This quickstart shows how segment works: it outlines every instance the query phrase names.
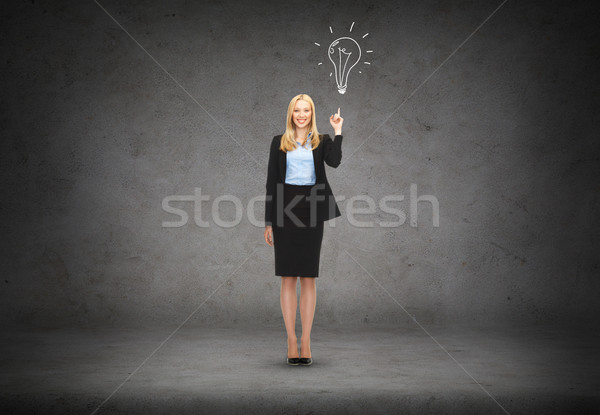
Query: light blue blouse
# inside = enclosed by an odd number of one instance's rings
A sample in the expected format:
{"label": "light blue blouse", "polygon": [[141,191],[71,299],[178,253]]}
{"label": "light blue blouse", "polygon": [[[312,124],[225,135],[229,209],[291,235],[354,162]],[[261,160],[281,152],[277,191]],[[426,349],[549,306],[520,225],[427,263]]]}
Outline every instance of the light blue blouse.
{"label": "light blue blouse", "polygon": [[297,149],[287,152],[286,169],[286,174],[285,183],[297,185],[312,185],[316,183],[316,175],[314,165],[314,158],[310,141],[311,132],[309,134],[303,147],[298,143]]}

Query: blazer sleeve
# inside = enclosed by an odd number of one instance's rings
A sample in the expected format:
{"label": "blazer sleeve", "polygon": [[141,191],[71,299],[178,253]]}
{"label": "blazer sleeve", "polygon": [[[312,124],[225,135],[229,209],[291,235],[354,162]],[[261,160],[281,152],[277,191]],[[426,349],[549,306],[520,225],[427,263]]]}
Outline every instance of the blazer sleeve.
{"label": "blazer sleeve", "polygon": [[272,214],[273,198],[275,191],[278,173],[278,152],[280,143],[276,135],[272,140],[270,148],[268,166],[266,186],[265,213],[264,219],[265,223],[265,226],[272,226]]}
{"label": "blazer sleeve", "polygon": [[340,165],[342,157],[342,152],[341,147],[343,139],[343,135],[335,135],[334,140],[332,140],[330,136],[326,134],[323,139],[323,147],[324,161],[330,166],[336,168]]}

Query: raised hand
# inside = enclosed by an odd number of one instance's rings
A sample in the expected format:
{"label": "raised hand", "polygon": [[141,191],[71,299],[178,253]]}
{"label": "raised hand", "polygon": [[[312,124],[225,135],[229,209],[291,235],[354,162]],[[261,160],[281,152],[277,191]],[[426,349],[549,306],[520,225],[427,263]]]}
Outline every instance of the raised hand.
{"label": "raised hand", "polygon": [[334,114],[331,115],[330,119],[330,123],[334,129],[335,134],[337,135],[341,135],[341,132],[343,123],[343,119],[340,115],[340,108],[338,108],[338,112]]}

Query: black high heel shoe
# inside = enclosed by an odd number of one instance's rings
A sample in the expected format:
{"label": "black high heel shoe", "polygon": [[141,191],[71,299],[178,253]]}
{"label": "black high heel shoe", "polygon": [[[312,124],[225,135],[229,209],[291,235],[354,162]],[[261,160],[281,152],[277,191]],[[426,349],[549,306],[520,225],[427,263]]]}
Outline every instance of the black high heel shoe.
{"label": "black high heel shoe", "polygon": [[[287,357],[287,364],[290,365],[297,365],[299,364],[300,358],[298,357],[291,357],[293,358]],[[289,349],[288,352],[289,354]]]}
{"label": "black high heel shoe", "polygon": [[302,365],[311,365],[312,363],[312,358],[301,358],[303,357],[299,358],[299,364]]}
{"label": "black high heel shoe", "polygon": [[300,357],[299,360],[299,364],[302,365],[311,365],[312,363],[312,358]]}

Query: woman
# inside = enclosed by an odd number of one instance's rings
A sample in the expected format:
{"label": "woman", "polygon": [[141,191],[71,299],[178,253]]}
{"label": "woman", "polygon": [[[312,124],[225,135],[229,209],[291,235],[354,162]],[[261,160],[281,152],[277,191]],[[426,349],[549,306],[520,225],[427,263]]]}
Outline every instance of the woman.
{"label": "woman", "polygon": [[[344,120],[340,116],[340,110],[329,118],[334,131],[334,141],[328,134],[322,135],[318,133],[313,100],[306,93],[293,97],[288,108],[285,134],[274,136],[270,149],[266,190],[265,220],[266,228],[264,234],[267,245],[274,246],[275,274],[281,277],[280,301],[288,340],[287,363],[291,365],[311,365],[310,335],[316,304],[316,280],[318,276],[321,245],[323,234],[323,222],[341,215],[326,176],[324,163],[336,168],[341,163],[342,126]],[[300,309],[302,325],[301,347],[299,354],[295,328],[297,301],[296,287],[298,276],[301,284]]]}

